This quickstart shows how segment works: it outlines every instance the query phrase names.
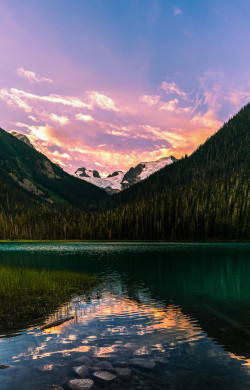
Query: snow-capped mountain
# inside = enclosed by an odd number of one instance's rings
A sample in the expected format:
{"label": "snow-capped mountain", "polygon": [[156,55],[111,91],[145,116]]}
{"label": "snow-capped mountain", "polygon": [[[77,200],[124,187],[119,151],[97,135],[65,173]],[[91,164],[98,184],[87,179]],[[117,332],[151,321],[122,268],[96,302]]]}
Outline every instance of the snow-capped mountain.
{"label": "snow-capped mountain", "polygon": [[84,168],[80,168],[75,172],[75,176],[80,178],[97,186],[106,190],[109,194],[113,194],[122,190],[122,181],[125,174],[125,173],[121,171],[117,171],[109,175],[105,178],[101,178],[101,177],[98,171],[96,171],[88,170]]}
{"label": "snow-capped mountain", "polygon": [[126,172],[116,171],[106,177],[102,178],[98,171],[92,170],[88,170],[85,168],[78,168],[76,172],[75,171],[75,176],[80,178],[93,184],[103,189],[110,194],[113,194],[121,191],[135,184],[151,175],[157,171],[167,166],[178,160],[174,157],[170,156],[168,157],[164,157],[156,161],[147,162],[143,162],[139,163],[136,167],[132,167]]}

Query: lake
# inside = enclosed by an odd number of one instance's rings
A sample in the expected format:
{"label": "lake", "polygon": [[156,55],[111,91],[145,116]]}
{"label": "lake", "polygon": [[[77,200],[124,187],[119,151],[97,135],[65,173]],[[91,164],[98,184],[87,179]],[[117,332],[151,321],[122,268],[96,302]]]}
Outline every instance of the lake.
{"label": "lake", "polygon": [[[96,380],[96,388],[125,389],[162,389],[199,390],[203,389],[238,390],[250,388],[250,245],[241,243],[163,243],[4,243],[0,244],[0,271],[10,275],[18,275],[17,287],[11,287],[9,298],[1,297],[0,309],[0,365],[11,366],[0,370],[0,390],[45,390],[51,385],[58,385],[67,390],[69,380],[80,378],[73,368],[85,364],[90,379],[97,369],[113,372],[118,377],[109,384]],[[75,317],[59,326],[41,330],[42,325],[67,316]],[[42,291],[45,275],[51,278],[47,297]],[[80,285],[88,276],[95,281],[85,289]],[[121,368],[127,367],[127,377],[122,379]]]}

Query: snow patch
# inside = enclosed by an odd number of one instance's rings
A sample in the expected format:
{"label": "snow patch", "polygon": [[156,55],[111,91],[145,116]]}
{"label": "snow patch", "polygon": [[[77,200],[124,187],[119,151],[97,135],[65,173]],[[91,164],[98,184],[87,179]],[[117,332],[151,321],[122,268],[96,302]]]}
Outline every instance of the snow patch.
{"label": "snow patch", "polygon": [[173,162],[171,156],[169,157],[164,157],[156,161],[146,162],[142,162],[139,164],[145,165],[142,172],[139,176],[140,180],[144,180],[145,179],[154,173],[168,165],[172,164]]}

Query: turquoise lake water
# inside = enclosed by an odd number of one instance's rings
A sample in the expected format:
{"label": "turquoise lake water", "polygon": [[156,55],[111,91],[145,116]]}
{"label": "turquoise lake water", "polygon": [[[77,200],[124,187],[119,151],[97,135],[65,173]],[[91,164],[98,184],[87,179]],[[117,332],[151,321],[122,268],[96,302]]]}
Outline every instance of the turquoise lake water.
{"label": "turquoise lake water", "polygon": [[[0,369],[0,390],[41,390],[55,384],[67,389],[69,380],[79,378],[72,368],[78,365],[75,360],[84,356],[94,366],[106,360],[114,366],[119,361],[125,361],[131,370],[131,378],[126,381],[115,380],[107,389],[162,389],[199,390],[203,389],[238,390],[250,388],[250,244],[245,244],[135,243],[1,243],[0,248],[0,266],[20,267],[39,270],[62,270],[69,272],[86,273],[97,278],[98,284],[82,294],[72,291],[72,297],[66,302],[62,302],[53,312],[47,313],[46,318],[29,319],[23,329],[18,323],[11,331],[0,319],[0,365],[10,365],[8,369]],[[74,320],[47,330],[41,330],[41,325],[56,318],[61,318],[74,314]],[[144,369],[131,363],[134,358],[146,359],[153,364],[153,369]],[[96,389],[104,387],[96,383]]]}

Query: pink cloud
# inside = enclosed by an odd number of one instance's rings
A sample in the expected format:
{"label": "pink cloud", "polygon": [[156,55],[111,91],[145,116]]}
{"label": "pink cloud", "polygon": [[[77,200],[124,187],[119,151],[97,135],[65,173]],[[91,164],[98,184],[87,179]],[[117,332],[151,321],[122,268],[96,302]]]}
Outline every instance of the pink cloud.
{"label": "pink cloud", "polygon": [[161,111],[168,111],[172,112],[176,110],[177,104],[178,106],[179,101],[178,99],[174,99],[161,105],[159,109]]}
{"label": "pink cloud", "polygon": [[53,81],[51,79],[39,76],[34,72],[26,70],[23,68],[18,68],[17,70],[17,74],[21,77],[22,77],[26,79],[31,83],[32,83],[39,82],[37,83],[46,82],[53,83]]}
{"label": "pink cloud", "polygon": [[52,121],[57,122],[61,125],[65,125],[69,123],[69,118],[66,116],[58,115],[53,113],[49,115],[49,117]]}
{"label": "pink cloud", "polygon": [[104,110],[118,112],[131,112],[134,110],[131,108],[125,107],[118,104],[114,100],[103,93],[102,93],[95,91],[88,91],[88,96],[90,103],[92,106],[96,106]]}
{"label": "pink cloud", "polygon": [[144,95],[140,97],[140,101],[144,102],[145,103],[149,106],[153,106],[157,104],[159,102],[160,98],[160,96],[158,95],[152,95],[154,96],[148,95]]}
{"label": "pink cloud", "polygon": [[75,116],[77,120],[82,121],[89,122],[87,121],[92,121],[94,120],[92,116],[90,115],[83,114],[79,113],[80,114],[76,114]]}
{"label": "pink cloud", "polygon": [[18,107],[26,112],[30,112],[32,111],[32,107],[25,102],[19,95],[15,93],[15,90],[1,89],[0,92],[0,99],[4,100],[10,106]]}
{"label": "pink cloud", "polygon": [[15,105],[20,108],[24,109],[27,113],[32,111],[32,101],[48,102],[50,103],[59,104],[76,108],[81,108],[92,109],[92,106],[75,97],[67,97],[54,94],[46,96],[41,96],[13,88],[9,89],[0,89],[0,98],[5,101],[10,105]]}
{"label": "pink cloud", "polygon": [[186,93],[179,88],[175,82],[173,82],[169,83],[165,81],[161,84],[160,88],[165,91],[166,94],[176,94],[183,97],[184,98],[186,98]]}

